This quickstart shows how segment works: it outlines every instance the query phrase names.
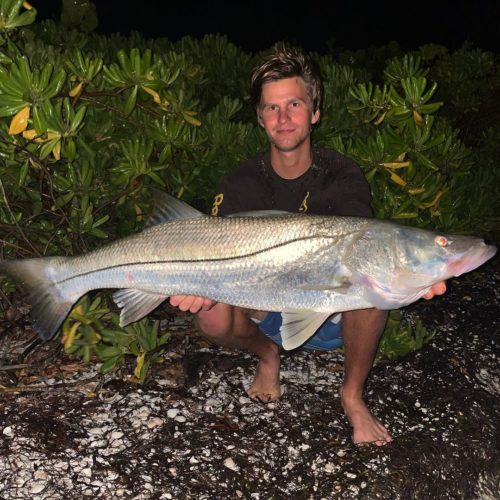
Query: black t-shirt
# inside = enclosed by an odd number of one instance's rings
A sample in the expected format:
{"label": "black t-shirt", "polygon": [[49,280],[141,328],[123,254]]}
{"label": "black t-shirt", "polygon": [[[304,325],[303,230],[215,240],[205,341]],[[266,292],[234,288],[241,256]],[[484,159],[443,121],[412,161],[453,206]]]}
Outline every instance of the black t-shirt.
{"label": "black t-shirt", "polygon": [[322,215],[336,215],[371,216],[370,197],[370,188],[359,166],[349,158],[333,150],[319,149],[313,151],[313,164],[304,174],[295,179],[282,179],[271,167],[269,152],[257,156],[244,162],[220,182],[212,208],[212,215],[228,215],[233,213],[257,210],[278,210],[290,212],[306,212]]}

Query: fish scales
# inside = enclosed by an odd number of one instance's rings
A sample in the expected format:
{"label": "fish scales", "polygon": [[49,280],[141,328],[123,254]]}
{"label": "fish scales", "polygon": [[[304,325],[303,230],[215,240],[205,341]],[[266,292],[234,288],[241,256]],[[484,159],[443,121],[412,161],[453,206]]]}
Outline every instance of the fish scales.
{"label": "fish scales", "polygon": [[[280,284],[289,287],[291,283],[289,277],[301,275],[311,277],[315,270],[304,274],[304,267],[309,264],[318,269],[315,263],[322,251],[331,250],[337,243],[337,253],[341,255],[339,242],[346,242],[346,231],[332,232],[332,222],[319,216],[307,217],[291,215],[268,218],[240,217],[219,218],[203,217],[197,219],[165,223],[146,230],[138,235],[124,239],[85,255],[61,262],[62,286],[67,294],[81,294],[82,289],[135,287],[147,291],[168,295],[183,293],[207,295],[217,300],[254,308],[266,307],[277,310],[287,307],[299,308],[301,300],[304,307],[313,307],[315,298],[312,292],[299,290],[295,301],[289,306],[284,299],[284,290],[275,287]],[[344,225],[352,234],[352,222],[362,226],[367,222],[351,219],[351,225]],[[282,270],[285,266],[289,271],[284,283]],[[335,262],[330,258],[327,266],[335,266]],[[259,286],[259,294],[255,293],[255,286]],[[325,273],[325,265],[320,272]]]}

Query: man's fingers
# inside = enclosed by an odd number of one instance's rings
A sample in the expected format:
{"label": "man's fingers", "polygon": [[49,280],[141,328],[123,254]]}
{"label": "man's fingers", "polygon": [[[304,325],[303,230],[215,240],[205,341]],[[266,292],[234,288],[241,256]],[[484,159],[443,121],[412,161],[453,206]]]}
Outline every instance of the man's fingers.
{"label": "man's fingers", "polygon": [[431,288],[423,297],[423,298],[428,300],[433,298],[436,295],[441,295],[445,293],[447,288],[445,281],[434,284]]}
{"label": "man's fingers", "polygon": [[176,296],[171,296],[169,299],[170,304],[175,307],[177,307],[182,301],[187,296],[183,295],[174,295]]}
{"label": "man's fingers", "polygon": [[195,313],[199,311],[203,303],[204,299],[200,297],[186,296],[185,296],[178,306],[181,311],[189,311]]}
{"label": "man's fingers", "polygon": [[188,311],[194,314],[198,313],[201,310],[207,311],[211,309],[216,303],[216,302],[206,298],[202,297],[186,295],[176,295],[170,297],[169,301],[172,306],[177,307],[184,312]]}
{"label": "man's fingers", "polygon": [[203,302],[202,309],[205,311],[207,311],[211,309],[216,303],[216,302],[210,299],[205,298]]}

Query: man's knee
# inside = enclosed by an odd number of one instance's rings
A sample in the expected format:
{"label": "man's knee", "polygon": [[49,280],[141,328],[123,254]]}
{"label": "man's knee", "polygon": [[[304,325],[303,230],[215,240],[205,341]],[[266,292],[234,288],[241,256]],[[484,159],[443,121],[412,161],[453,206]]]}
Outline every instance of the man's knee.
{"label": "man's knee", "polygon": [[195,325],[200,332],[206,336],[214,339],[223,338],[230,336],[236,338],[245,335],[248,329],[247,324],[251,321],[248,316],[248,311],[240,308],[223,304],[217,304],[208,311],[200,311],[195,317]]}
{"label": "man's knee", "polygon": [[208,311],[200,311],[195,317],[195,326],[206,336],[214,338],[221,338],[232,334],[234,327],[236,308],[225,304],[217,304]]}

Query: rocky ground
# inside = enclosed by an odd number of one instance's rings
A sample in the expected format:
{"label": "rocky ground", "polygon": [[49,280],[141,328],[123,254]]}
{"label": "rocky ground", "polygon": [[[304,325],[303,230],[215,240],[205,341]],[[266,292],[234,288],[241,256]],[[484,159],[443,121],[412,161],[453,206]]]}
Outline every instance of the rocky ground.
{"label": "rocky ground", "polygon": [[87,365],[63,355],[55,342],[34,350],[22,360],[15,354],[33,338],[28,326],[20,328],[20,319],[2,320],[0,344],[0,499],[130,498],[139,499],[219,499],[223,498],[274,499],[386,498],[403,499],[500,499],[500,341],[500,268],[498,256],[481,269],[449,282],[449,292],[431,301],[420,301],[404,310],[408,322],[420,318],[428,328],[437,330],[434,339],[421,350],[397,361],[377,361],[366,390],[369,406],[390,428],[396,440],[386,447],[356,447],[351,443],[349,426],[342,412],[337,392],[342,376],[342,352],[320,353],[301,350],[282,355],[282,376],[285,392],[281,402],[264,404],[251,401],[243,392],[251,380],[256,360],[246,354],[227,352],[207,345],[194,333],[189,316],[179,316],[168,326],[174,333],[165,361],[142,387],[128,381],[131,365],[116,374],[100,375],[96,364]]}

